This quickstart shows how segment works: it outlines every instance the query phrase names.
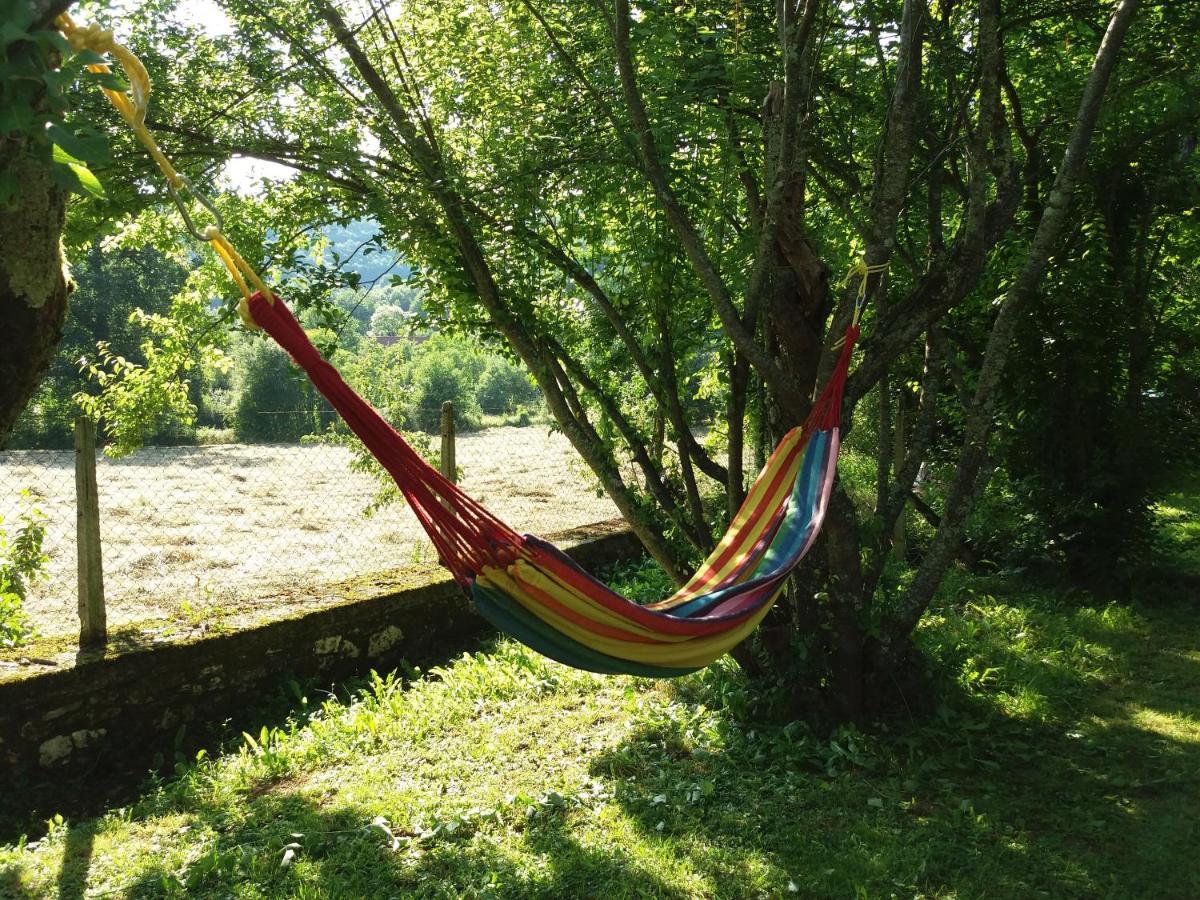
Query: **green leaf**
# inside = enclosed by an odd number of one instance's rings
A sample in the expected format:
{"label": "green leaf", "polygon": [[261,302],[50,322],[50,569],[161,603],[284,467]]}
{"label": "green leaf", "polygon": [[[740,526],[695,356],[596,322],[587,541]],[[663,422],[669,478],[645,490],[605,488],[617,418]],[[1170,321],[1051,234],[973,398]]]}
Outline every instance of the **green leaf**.
{"label": "green leaf", "polygon": [[69,153],[57,144],[52,144],[52,157],[53,161],[64,165],[73,164],[78,164],[82,165],[83,161]]}
{"label": "green leaf", "polygon": [[25,30],[29,29],[33,23],[33,16],[31,4],[14,0],[9,0],[0,6],[9,24]]}
{"label": "green leaf", "polygon": [[63,34],[55,29],[47,29],[34,33],[38,39],[50,45],[62,55],[67,56],[73,52],[69,42]]}
{"label": "green leaf", "polygon": [[35,119],[33,110],[31,105],[19,102],[7,102],[0,106],[0,135],[12,132],[28,132],[31,128]]}
{"label": "green leaf", "polygon": [[52,122],[47,125],[46,134],[52,141],[80,162],[106,162],[111,159],[106,138],[98,132],[85,126],[80,129],[78,133],[74,133],[58,122]]}
{"label": "green leaf", "polygon": [[42,73],[41,80],[53,91],[61,91],[70,86],[75,81],[75,73],[68,69],[50,69]]}
{"label": "green leaf", "polygon": [[96,177],[85,165],[75,162],[55,162],[51,169],[51,174],[56,183],[67,190],[78,193],[86,193],[102,200],[106,195],[102,185]]}
{"label": "green leaf", "polygon": [[69,167],[77,177],[82,188],[85,191],[98,199],[104,199],[106,196],[103,186],[96,176],[84,165],[76,163],[69,163]]}
{"label": "green leaf", "polygon": [[[34,36],[30,33],[18,22],[9,21],[0,26],[0,44],[9,45],[19,42],[36,42]],[[27,27],[28,22],[24,23]]]}
{"label": "green leaf", "polygon": [[92,50],[85,49],[80,51],[71,58],[73,62],[83,65],[104,65],[108,62],[104,57]]}
{"label": "green leaf", "polygon": [[103,87],[120,92],[127,92],[131,89],[129,83],[115,72],[94,72],[88,71],[83,74],[88,79],[96,81]]}

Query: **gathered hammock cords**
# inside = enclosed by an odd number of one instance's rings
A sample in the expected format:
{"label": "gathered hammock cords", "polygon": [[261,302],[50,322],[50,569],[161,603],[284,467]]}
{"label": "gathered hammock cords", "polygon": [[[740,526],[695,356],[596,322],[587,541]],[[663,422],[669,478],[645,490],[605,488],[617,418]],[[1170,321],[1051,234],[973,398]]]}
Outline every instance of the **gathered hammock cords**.
{"label": "gathered hammock cords", "polygon": [[[477,610],[497,628],[544,655],[570,665],[595,672],[670,678],[697,670],[725,654],[756,628],[814,543],[822,525],[836,472],[843,391],[871,276],[885,269],[858,259],[846,274],[845,289],[859,281],[851,322],[834,348],[840,350],[836,364],[804,423],[785,434],[748,490],[725,535],[692,578],[668,599],[645,605],[628,600],[587,574],[556,547],[529,534],[519,534],[427,463],[380,414],[348,386],[336,369],[320,355],[286,305],[277,298],[223,234],[220,212],[173,167],[144,123],[151,87],[147,72],[136,56],[99,26],[79,26],[65,13],[56,22],[74,49],[112,55],[127,76],[131,92],[101,88],[160,167],[189,233],[211,245],[240,291],[239,313],[247,328],[264,330],[288,353],[392,477],[439,553],[440,561],[472,599]],[[185,191],[214,217],[215,223],[197,229],[184,200]],[[107,64],[90,65],[93,72],[111,72]]]}

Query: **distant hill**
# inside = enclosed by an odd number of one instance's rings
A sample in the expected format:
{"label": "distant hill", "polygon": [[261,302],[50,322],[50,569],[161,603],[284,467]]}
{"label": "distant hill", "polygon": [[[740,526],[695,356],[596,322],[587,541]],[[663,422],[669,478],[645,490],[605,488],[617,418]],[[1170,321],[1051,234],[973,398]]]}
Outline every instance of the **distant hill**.
{"label": "distant hill", "polygon": [[[372,220],[363,219],[352,222],[345,226],[333,225],[322,230],[330,245],[326,251],[325,263],[334,265],[334,253],[342,262],[344,269],[358,273],[364,282],[374,280],[387,271],[400,254],[385,245],[381,250],[378,245],[363,245],[380,232],[378,224]],[[412,270],[407,265],[400,263],[390,270],[389,274],[407,278]]]}

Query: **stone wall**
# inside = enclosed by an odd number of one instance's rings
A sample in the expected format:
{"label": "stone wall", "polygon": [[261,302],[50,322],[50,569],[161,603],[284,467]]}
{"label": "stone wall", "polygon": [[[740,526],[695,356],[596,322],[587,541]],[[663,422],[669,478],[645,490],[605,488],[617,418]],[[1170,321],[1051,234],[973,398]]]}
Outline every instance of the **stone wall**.
{"label": "stone wall", "polygon": [[[287,679],[319,679],[322,685],[375,670],[391,671],[402,659],[419,666],[439,661],[474,645],[489,629],[453,582],[447,579],[398,590],[231,633],[211,635],[188,642],[137,649],[0,684],[0,798],[15,784],[53,777],[60,779],[124,770],[146,773],[157,755],[170,761],[181,726],[194,734],[204,733],[206,723],[245,719],[245,711],[261,705],[261,698],[273,696]],[[567,552],[588,568],[638,556],[642,548],[629,532],[621,532],[581,543]]]}

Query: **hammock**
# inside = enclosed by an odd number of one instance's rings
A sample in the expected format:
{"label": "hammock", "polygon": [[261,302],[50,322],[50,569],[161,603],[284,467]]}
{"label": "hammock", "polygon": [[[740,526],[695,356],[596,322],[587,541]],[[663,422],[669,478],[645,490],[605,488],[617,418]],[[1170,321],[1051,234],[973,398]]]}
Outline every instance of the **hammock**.
{"label": "hammock", "polygon": [[600,673],[666,677],[688,674],[713,662],[746,638],[766,615],[788,577],[813,545],[823,521],[836,468],[841,403],[848,365],[859,328],[851,324],[832,375],[804,424],[785,435],[756,479],[722,540],[690,581],[668,599],[644,606],[622,597],[580,569],[569,557],[536,536],[518,534],[429,464],[320,355],[283,301],[270,302],[258,291],[249,298],[248,313],[288,353],[392,477],[436,547],[442,562],[472,599],[479,612],[497,628],[540,653],[574,667]]}
{"label": "hammock", "polygon": [[[861,278],[854,316],[832,374],[805,423],[786,434],[754,482],[723,539],[688,583],[666,600],[644,606],[621,597],[577,567],[567,556],[535,536],[518,534],[423,460],[385,420],[347,385],[335,368],[322,358],[283,302],[279,301],[223,234],[221,217],[214,205],[174,168],[144,123],[150,92],[150,77],[136,56],[96,25],[79,26],[64,12],[55,21],[74,49],[110,54],[121,64],[132,90],[101,87],[161,169],[190,234],[213,247],[243,295],[238,309],[248,327],[264,329],[287,351],[396,482],[449,569],[482,614],[499,629],[546,656],[575,667],[600,673],[668,677],[690,673],[718,659],[749,635],[767,614],[787,579],[813,545],[823,521],[836,468],[842,396],[869,275],[883,269],[860,260],[846,279]],[[183,197],[188,193],[211,213],[215,221],[201,230],[194,224]],[[109,73],[107,64],[88,64],[92,72]]]}

